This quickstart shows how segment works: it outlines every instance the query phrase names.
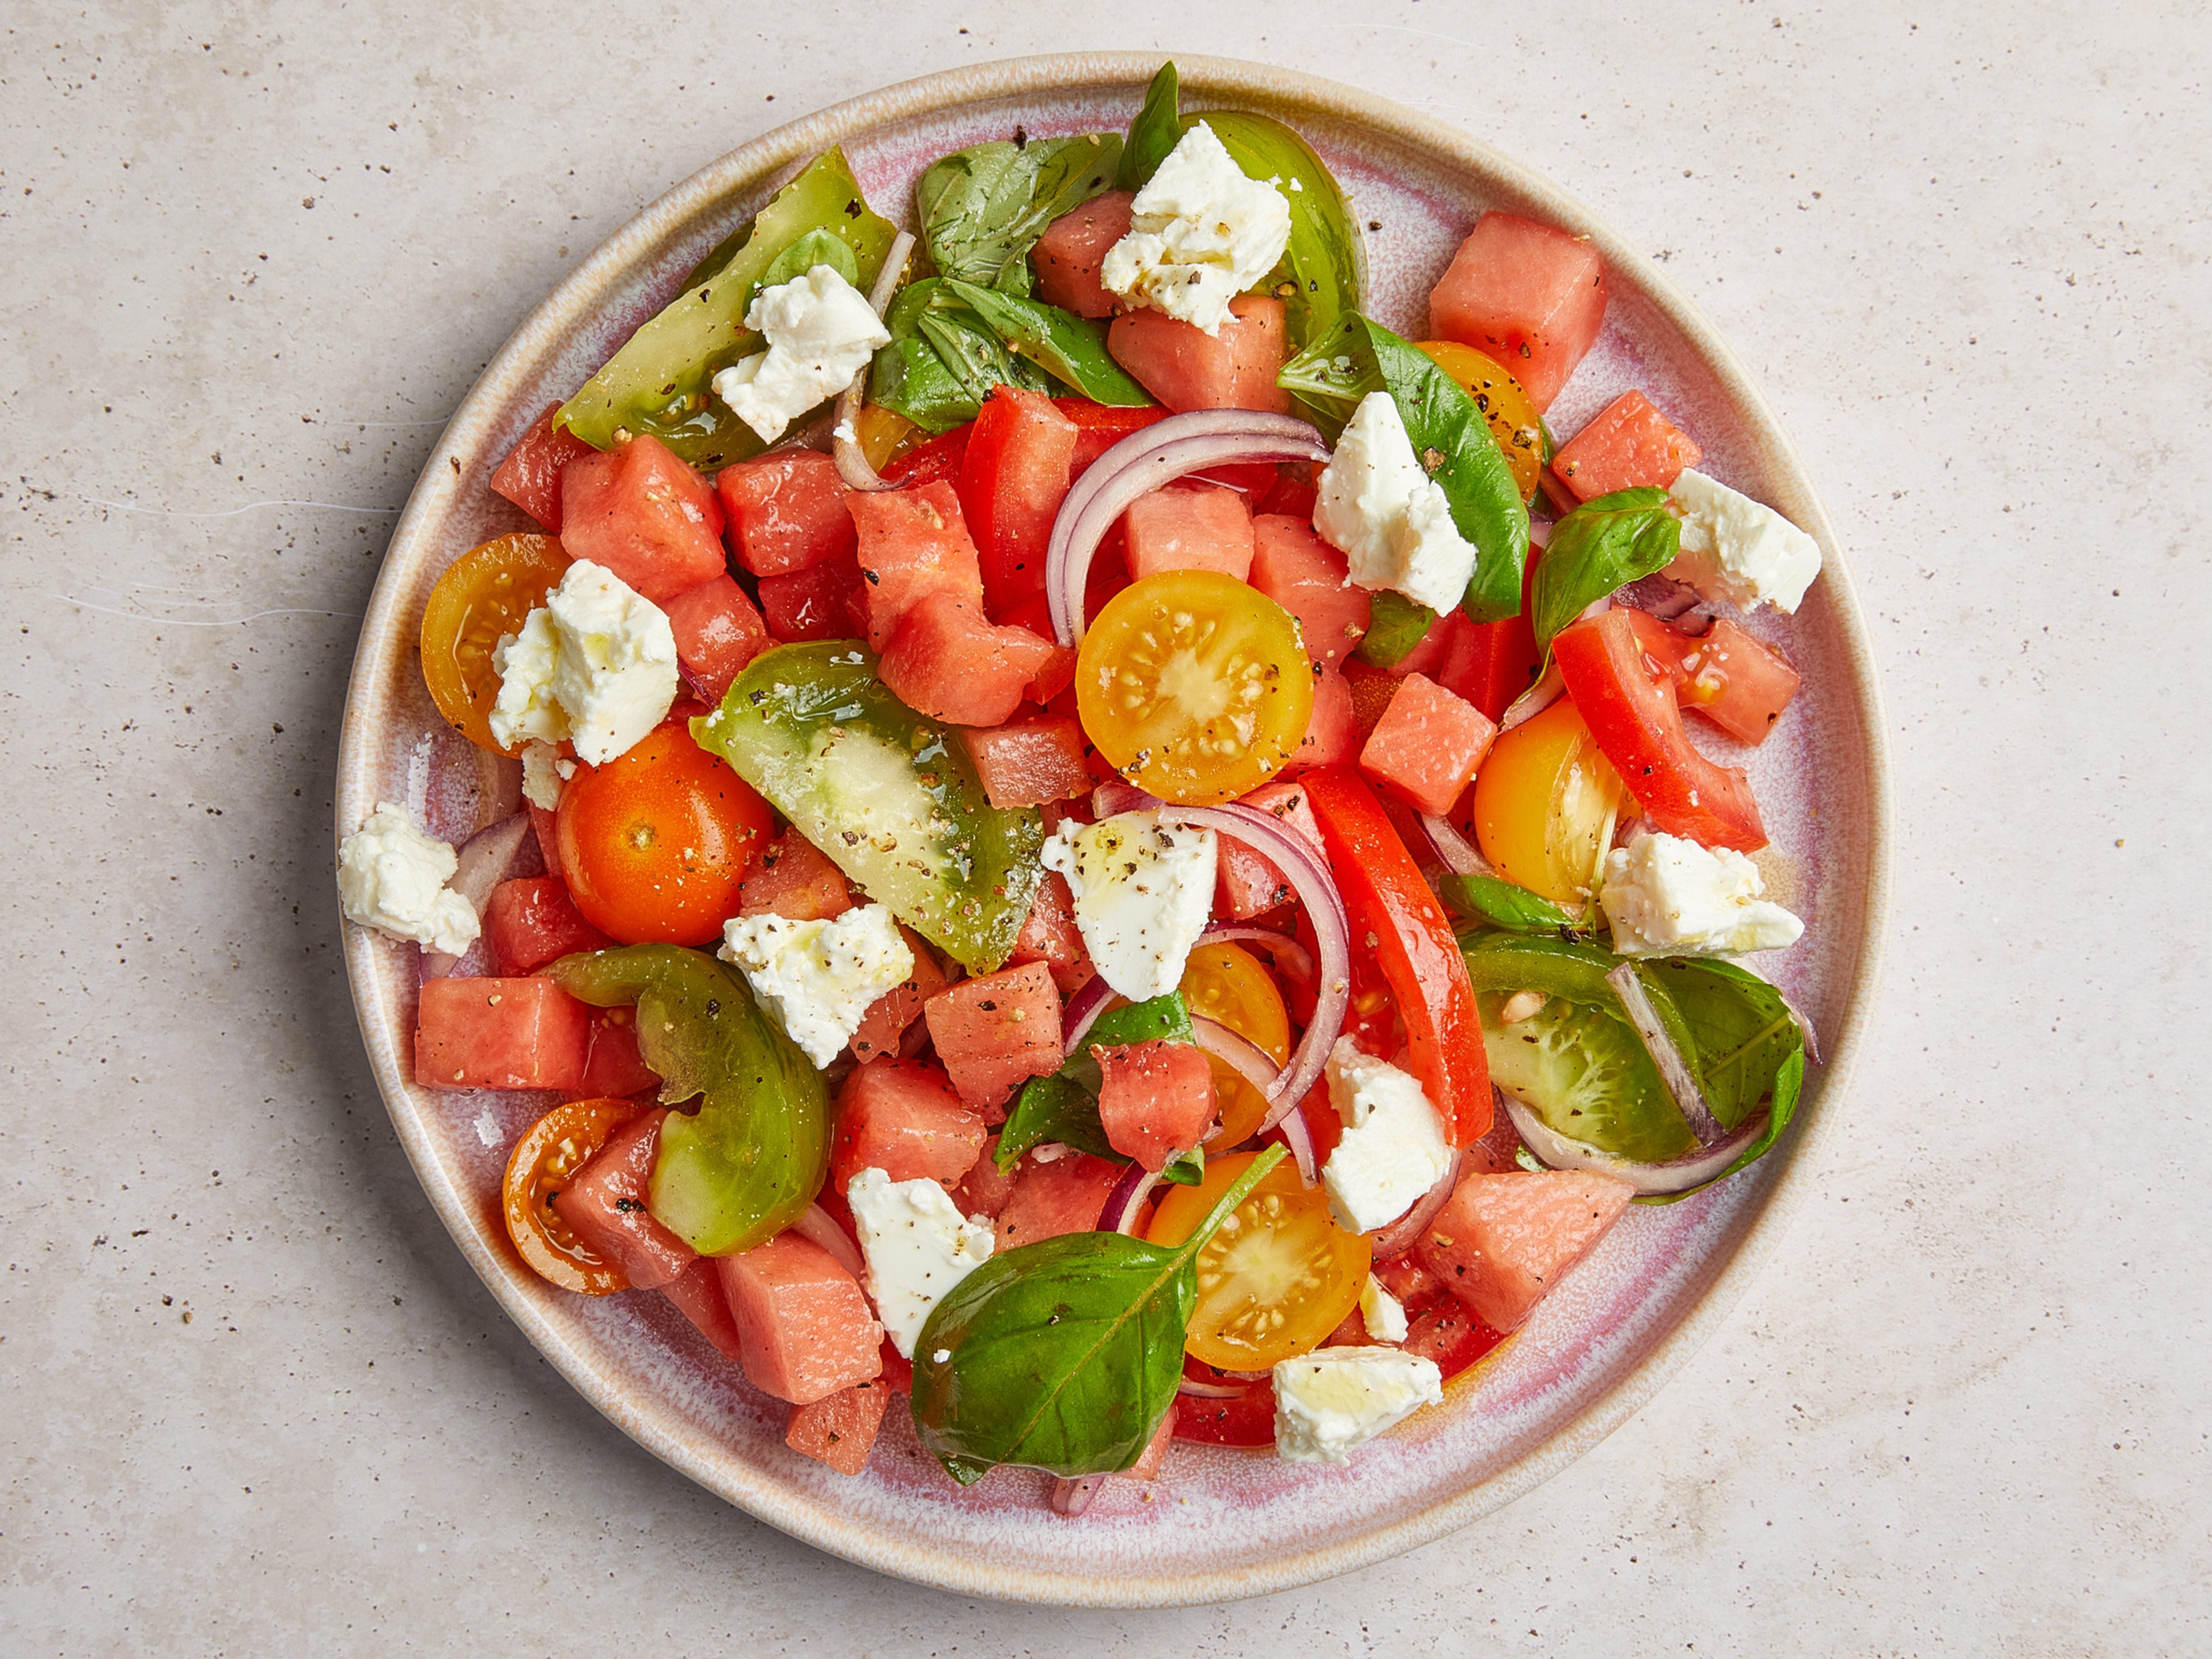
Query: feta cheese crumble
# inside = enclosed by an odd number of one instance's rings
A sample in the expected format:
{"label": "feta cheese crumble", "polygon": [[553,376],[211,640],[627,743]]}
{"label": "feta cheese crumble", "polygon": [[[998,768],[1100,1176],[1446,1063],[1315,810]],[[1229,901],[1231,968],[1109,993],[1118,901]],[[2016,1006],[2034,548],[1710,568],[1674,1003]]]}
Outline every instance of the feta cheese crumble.
{"label": "feta cheese crumble", "polygon": [[1607,853],[1599,900],[1612,930],[1614,951],[1623,956],[1701,954],[1730,955],[1787,947],[1804,932],[1801,920],[1778,904],[1763,899],[1764,880],[1752,860],[1730,848],[1711,849],[1670,834],[1645,832]]}
{"label": "feta cheese crumble", "polygon": [[852,1039],[874,1002],[912,975],[915,965],[912,950],[900,934],[890,908],[878,903],[856,908],[830,920],[794,921],[768,914],[732,918],[726,922],[720,956],[739,969],[760,1003],[818,1069],[829,1066]]}
{"label": "feta cheese crumble", "polygon": [[1348,1231],[1366,1233],[1402,1216],[1446,1174],[1451,1153],[1443,1123],[1417,1079],[1400,1068],[1360,1052],[1349,1037],[1339,1037],[1324,1069],[1331,1101],[1344,1124],[1343,1136],[1323,1167],[1322,1182],[1334,1219]]}
{"label": "feta cheese crumble", "polygon": [[1092,961],[1109,988],[1133,1002],[1163,995],[1180,984],[1189,952],[1208,924],[1214,892],[1217,855],[1216,836],[1208,830],[1170,823],[1157,811],[1120,813],[1091,826],[1066,820],[1042,848],[1042,863],[1066,876],[1073,896],[1075,922]]}
{"label": "feta cheese crumble", "polygon": [[1351,580],[1366,589],[1391,588],[1441,613],[1459,605],[1475,567],[1477,550],[1460,535],[1443,491],[1420,464],[1395,403],[1387,392],[1377,391],[1361,399],[1321,476],[1311,522],[1319,535],[1346,556]]}
{"label": "feta cheese crumble", "polygon": [[674,702],[679,677],[672,631],[665,613],[605,568],[582,559],[572,564],[541,607],[530,611],[519,635],[504,636],[492,655],[501,684],[489,721],[494,739],[511,750],[522,738],[550,744],[570,739],[579,758],[597,766],[622,755],[659,725]]}
{"label": "feta cheese crumble", "polygon": [[796,417],[842,392],[891,337],[867,301],[834,266],[817,264],[805,276],[763,289],[746,313],[745,325],[767,338],[769,348],[718,372],[711,380],[712,391],[766,442],[774,443]]}
{"label": "feta cheese crumble", "polygon": [[1272,1370],[1276,1401],[1275,1441],[1278,1457],[1287,1462],[1346,1463],[1350,1451],[1405,1419],[1421,1406],[1442,1403],[1442,1373],[1434,1361],[1385,1346],[1322,1348],[1276,1364]]}
{"label": "feta cheese crumble", "polygon": [[1778,513],[1707,476],[1685,469],[1669,490],[1670,501],[1682,520],[1680,552],[1665,574],[1695,587],[1706,599],[1724,599],[1747,612],[1763,600],[1792,614],[1821,567],[1819,543]]}
{"label": "feta cheese crumble", "polygon": [[1404,1343],[1409,1332],[1409,1322],[1404,1308],[1375,1274],[1370,1273],[1358,1300],[1363,1323],[1370,1337],[1376,1342],[1395,1345]]}
{"label": "feta cheese crumble", "polygon": [[553,744],[533,740],[524,743],[521,752],[524,798],[532,805],[548,811],[556,810],[564,784],[574,773],[576,763],[561,757]]}
{"label": "feta cheese crumble", "polygon": [[454,848],[416,829],[401,805],[381,802],[357,830],[344,838],[338,851],[337,879],[345,917],[392,937],[455,957],[465,953],[479,935],[482,923],[470,902],[446,886],[459,868]]}
{"label": "feta cheese crumble", "polygon": [[1275,185],[1246,177],[1211,128],[1201,120],[1186,132],[1132,203],[1131,228],[1108,252],[1101,268],[1102,284],[1133,307],[1148,307],[1217,337],[1233,299],[1253,287],[1279,264],[1287,245],[1291,226],[1288,203]]}
{"label": "feta cheese crumble", "polygon": [[[994,1231],[988,1218],[965,1218],[939,1182],[925,1178],[893,1182],[884,1170],[870,1167],[855,1174],[848,1184],[847,1196],[866,1263],[866,1285],[883,1326],[902,1356],[911,1358],[921,1331],[939,1300],[993,1254]],[[938,1364],[950,1357],[940,1350]]]}

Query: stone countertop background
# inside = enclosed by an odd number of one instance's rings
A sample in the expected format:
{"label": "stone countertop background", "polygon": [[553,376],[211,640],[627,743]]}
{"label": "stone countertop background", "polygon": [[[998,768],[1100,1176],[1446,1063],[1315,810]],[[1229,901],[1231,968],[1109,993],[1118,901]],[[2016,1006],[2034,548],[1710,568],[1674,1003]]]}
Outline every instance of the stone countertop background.
{"label": "stone countertop background", "polygon": [[[0,471],[8,496],[0,746],[15,783],[3,911],[16,1007],[1,1038],[6,1275],[0,1282],[0,1648],[11,1654],[670,1650],[780,1654],[1611,1652],[2124,1654],[2212,1647],[2212,1267],[2203,1190],[2212,1026],[2192,886],[2212,814],[2202,741],[2212,459],[2212,18],[2197,3],[1739,3],[1538,9],[1374,0],[1340,15],[1283,3],[972,4],[568,7],[14,2],[0,17]],[[596,1416],[505,1321],[434,1219],[396,1144],[361,1052],[337,951],[329,797],[345,672],[386,536],[444,416],[538,297],[645,202],[726,148],[821,105],[934,68],[1079,45],[1241,54],[1350,81],[1468,127],[1559,180],[1661,259],[1736,348],[1805,453],[1863,584],[1892,718],[1898,779],[1898,899],[1879,1029],[1847,1102],[1855,1133],[1822,1167],[1773,1262],[1716,1340],[1632,1423],[1548,1486],[1460,1534],[1343,1580],[1237,1605],[1147,1615],[1001,1607],[908,1588],[807,1550],[686,1484]]]}

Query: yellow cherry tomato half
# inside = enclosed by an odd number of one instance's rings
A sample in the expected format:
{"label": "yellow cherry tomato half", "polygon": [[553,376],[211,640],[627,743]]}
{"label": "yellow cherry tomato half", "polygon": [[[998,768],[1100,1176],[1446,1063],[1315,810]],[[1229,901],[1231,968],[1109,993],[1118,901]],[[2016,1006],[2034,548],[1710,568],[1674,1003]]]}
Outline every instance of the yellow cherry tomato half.
{"label": "yellow cherry tomato half", "polygon": [[[1200,945],[1190,952],[1179,988],[1191,1016],[1212,1020],[1254,1044],[1279,1066],[1286,1064],[1291,1052],[1289,1015],[1278,987],[1258,959],[1240,946],[1226,942]],[[1208,1054],[1220,1125],[1210,1144],[1233,1147],[1255,1133],[1268,1105],[1265,1097],[1224,1060]]]}
{"label": "yellow cherry tomato half", "polygon": [[1417,346],[1467,391],[1486,416],[1525,501],[1533,496],[1542,465],[1542,430],[1538,409],[1517,380],[1493,359],[1478,350],[1454,341],[1427,341]]}
{"label": "yellow cherry tomato half", "polygon": [[439,713],[456,731],[483,749],[504,753],[492,738],[488,720],[500,685],[491,657],[503,635],[518,634],[531,611],[542,605],[548,591],[560,581],[571,562],[555,537],[517,532],[482,544],[456,559],[435,584],[425,609],[419,651],[424,678]]}
{"label": "yellow cherry tomato half", "polygon": [[856,421],[856,441],[871,465],[879,470],[928,437],[922,428],[880,404],[870,404],[862,406]]}
{"label": "yellow cherry tomato half", "polygon": [[[1325,1340],[1355,1306],[1372,1263],[1369,1241],[1335,1225],[1322,1188],[1305,1189],[1293,1164],[1285,1161],[1268,1175],[1201,1249],[1196,1261],[1197,1297],[1187,1337],[1186,1352],[1205,1363],[1224,1370],[1255,1371],[1310,1351]],[[1152,1243],[1174,1245],[1186,1240],[1257,1153],[1210,1158],[1200,1186],[1170,1188],[1146,1231]]]}
{"label": "yellow cherry tomato half", "polygon": [[1161,572],[1132,583],[1107,604],[1081,641],[1076,680],[1079,710],[1084,728],[1103,757],[1130,781],[1165,800],[1181,804],[1213,804],[1238,798],[1277,775],[1304,738],[1313,708],[1312,675],[1295,623],[1284,609],[1241,580],[1213,570]]}
{"label": "yellow cherry tomato half", "polygon": [[511,1152],[502,1186],[502,1210],[509,1237],[525,1263],[558,1288],[590,1295],[607,1295],[629,1288],[623,1268],[605,1260],[579,1240],[553,1207],[552,1200],[640,1109],[633,1101],[617,1097],[572,1101],[556,1107],[525,1132]]}
{"label": "yellow cherry tomato half", "polygon": [[1504,878],[1564,905],[1580,906],[1590,898],[1600,860],[1609,845],[1613,827],[1632,800],[1621,778],[1602,755],[1571,700],[1563,696],[1538,714],[1498,737],[1481,765],[1474,790],[1474,826],[1479,848]]}

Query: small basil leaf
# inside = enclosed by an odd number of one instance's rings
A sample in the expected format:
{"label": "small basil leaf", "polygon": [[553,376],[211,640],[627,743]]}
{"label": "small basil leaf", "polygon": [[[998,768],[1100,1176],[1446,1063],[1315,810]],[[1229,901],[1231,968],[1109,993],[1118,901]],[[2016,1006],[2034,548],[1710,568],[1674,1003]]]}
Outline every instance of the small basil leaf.
{"label": "small basil leaf", "polygon": [[762,274],[752,296],[757,299],[760,290],[804,276],[817,264],[830,264],[850,284],[857,286],[860,278],[860,265],[848,243],[828,230],[816,229],[798,239],[775,258]]}
{"label": "small basil leaf", "polygon": [[1393,668],[1417,647],[1436,620],[1437,613],[1420,603],[1389,589],[1381,589],[1370,594],[1370,625],[1353,653],[1361,660],[1379,668]]}
{"label": "small basil leaf", "polygon": [[1538,648],[1547,651],[1553,638],[1587,606],[1626,584],[1657,572],[1673,561],[1680,551],[1680,522],[1667,508],[1668,493],[1651,487],[1617,491],[1582,504],[1558,523],[1537,566],[1532,586],[1531,620]]}
{"label": "small basil leaf", "polygon": [[943,157],[925,172],[916,187],[917,210],[928,256],[940,275],[987,286],[995,283],[1008,264],[1023,258],[1049,222],[1110,187],[1121,161],[1121,139],[1115,134],[1089,134],[1024,142],[992,141]]}
{"label": "small basil leaf", "polygon": [[1478,875],[1454,875],[1444,878],[1438,890],[1447,907],[1454,915],[1516,933],[1540,933],[1581,930],[1586,924],[1554,902],[1534,892],[1498,878]]}
{"label": "small basil leaf", "polygon": [[1195,1034],[1180,991],[1113,1009],[1098,1017],[1083,1042],[1056,1073],[1025,1083],[1000,1133],[995,1157],[1000,1172],[1010,1172],[1019,1158],[1036,1146],[1054,1140],[1119,1164],[1131,1161],[1108,1142],[1098,1116],[1097,1098],[1102,1079],[1099,1066],[1089,1051],[1092,1045],[1119,1046],[1151,1040],[1192,1042]]}
{"label": "small basil leaf", "polygon": [[1175,1184],[1191,1186],[1201,1184],[1204,1177],[1205,1158],[1203,1149],[1195,1147],[1177,1154],[1166,1164],[1161,1173],[1164,1180]]}
{"label": "small basil leaf", "polygon": [[1107,352],[1104,325],[1039,301],[948,278],[945,288],[964,302],[1012,352],[1031,361],[1060,381],[1094,402],[1114,406],[1144,407],[1153,403],[1150,396]]}
{"label": "small basil leaf", "polygon": [[1179,76],[1173,61],[1164,64],[1151,82],[1141,109],[1132,124],[1121,156],[1116,183],[1120,189],[1133,191],[1142,189],[1182,137],[1179,122]]}
{"label": "small basil leaf", "polygon": [[1118,1233],[1073,1232],[996,1254],[955,1285],[933,1309],[915,1345],[911,1409],[920,1441],[960,1484],[971,1484],[991,1468],[1009,1463],[1039,1468],[1065,1477],[1115,1472],[1133,1466],[1176,1400],[1196,1287],[1195,1258],[1217,1230],[1285,1156],[1281,1146],[1270,1146],[1239,1176],[1189,1238],[1176,1247],[1156,1244]]}

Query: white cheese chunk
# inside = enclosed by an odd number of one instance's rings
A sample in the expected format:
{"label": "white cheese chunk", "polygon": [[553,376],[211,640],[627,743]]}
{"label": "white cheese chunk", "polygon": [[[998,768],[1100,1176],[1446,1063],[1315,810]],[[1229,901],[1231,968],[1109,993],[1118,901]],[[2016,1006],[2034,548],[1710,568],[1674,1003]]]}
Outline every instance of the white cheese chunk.
{"label": "white cheese chunk", "polygon": [[1393,589],[1441,613],[1458,606],[1476,565],[1476,549],[1459,533],[1444,493],[1422,466],[1395,403],[1388,392],[1377,391],[1361,399],[1320,477],[1312,520],[1316,533],[1346,556],[1351,581],[1366,589]]}
{"label": "white cheese chunk", "polygon": [[672,630],[665,613],[603,567],[581,559],[572,564],[541,607],[530,611],[519,635],[505,636],[492,655],[501,684],[489,721],[494,739],[509,749],[524,738],[550,744],[570,739],[579,757],[595,766],[620,756],[658,726],[673,703],[679,679]]}
{"label": "white cheese chunk", "polygon": [[1217,845],[1212,830],[1169,823],[1157,811],[1117,814],[1091,826],[1066,820],[1041,851],[1044,867],[1064,874],[1073,894],[1075,921],[1093,963],[1111,989],[1134,1002],[1164,994],[1180,983],[1189,953],[1208,923],[1215,888]]}
{"label": "white cheese chunk", "polygon": [[1200,121],[1186,132],[1131,204],[1131,228],[1108,252],[1100,270],[1103,284],[1133,307],[1150,307],[1217,336],[1233,299],[1255,286],[1276,266],[1287,246],[1291,225],[1288,203],[1275,185],[1246,177],[1208,125]]}
{"label": "white cheese chunk", "polygon": [[720,957],[739,968],[758,1001],[819,1069],[829,1066],[853,1038],[873,1003],[913,975],[915,959],[887,906],[869,903],[832,919],[797,921],[766,914],[732,918],[726,922]]}
{"label": "white cheese chunk", "polygon": [[846,1192],[866,1264],[866,1285],[883,1326],[902,1356],[911,1358],[921,1331],[939,1300],[993,1254],[994,1231],[988,1218],[965,1218],[941,1185],[927,1178],[893,1182],[884,1170],[868,1167],[854,1175]]}
{"label": "white cheese chunk", "polygon": [[574,775],[575,763],[562,758],[552,744],[533,740],[524,743],[521,752],[524,798],[532,805],[548,811],[556,810],[565,781]]}
{"label": "white cheese chunk", "polygon": [[1669,834],[1645,832],[1607,853],[1600,902],[1612,930],[1613,948],[1621,956],[1710,954],[1730,955],[1787,947],[1802,935],[1803,923],[1787,908],[1762,898],[1764,880],[1752,860],[1730,848],[1712,849]]}
{"label": "white cheese chunk", "polygon": [[1346,1462],[1350,1451],[1405,1419],[1421,1406],[1442,1403],[1442,1373],[1434,1361],[1385,1346],[1322,1348],[1276,1364],[1272,1370],[1276,1401],[1275,1441],[1278,1457],[1287,1462]]}
{"label": "white cheese chunk", "polygon": [[1332,1212],[1340,1225],[1352,1232],[1368,1232],[1398,1218],[1444,1176],[1452,1153],[1442,1120],[1417,1079],[1395,1066],[1360,1052],[1349,1037],[1339,1037],[1325,1068],[1331,1101],[1343,1122],[1344,1133],[1324,1167],[1322,1177]]}
{"label": "white cheese chunk", "polygon": [[480,919],[468,901],[446,886],[459,868],[455,849],[415,828],[401,805],[380,802],[360,829],[344,838],[339,850],[337,879],[345,917],[397,939],[453,956],[464,954],[481,933]]}
{"label": "white cheese chunk", "polygon": [[1403,1344],[1410,1330],[1406,1310],[1375,1275],[1370,1273],[1363,1288],[1358,1304],[1366,1333],[1376,1343]]}
{"label": "white cheese chunk", "polygon": [[1682,520],[1680,553],[1665,573],[1695,587],[1707,599],[1725,600],[1747,611],[1764,600],[1793,614],[1821,567],[1819,543],[1778,513],[1705,475],[1685,469],[1668,491],[1672,503]]}
{"label": "white cheese chunk", "polygon": [[794,419],[843,391],[891,337],[866,298],[833,265],[816,264],[805,276],[763,289],[746,313],[745,325],[768,339],[769,347],[717,373],[710,382],[714,393],[766,442],[775,442]]}

